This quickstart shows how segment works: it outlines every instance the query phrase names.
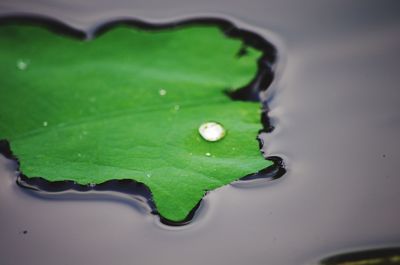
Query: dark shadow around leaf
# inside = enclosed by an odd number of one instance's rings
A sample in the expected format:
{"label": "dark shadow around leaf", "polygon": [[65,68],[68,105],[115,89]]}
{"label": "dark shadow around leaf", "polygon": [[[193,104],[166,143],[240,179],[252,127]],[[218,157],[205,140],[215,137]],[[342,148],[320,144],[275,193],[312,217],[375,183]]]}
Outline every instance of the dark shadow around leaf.
{"label": "dark shadow around leaf", "polygon": [[[0,110],[0,153],[19,162],[21,174],[17,183],[28,188],[53,192],[70,190],[83,191],[94,190],[99,191],[114,190],[145,198],[153,214],[158,214],[163,222],[170,225],[184,225],[192,219],[205,193],[239,179],[276,178],[284,174],[284,165],[279,157],[263,158],[257,144],[257,131],[269,132],[273,129],[266,111],[260,111],[259,92],[268,88],[273,79],[272,66],[276,60],[275,48],[259,35],[239,28],[224,19],[202,18],[157,25],[135,20],[119,20],[99,26],[91,39],[87,34],[49,18],[35,17],[7,17],[0,20],[0,71],[3,77],[0,81],[0,90],[2,97]],[[216,143],[203,140],[196,129],[206,121],[218,121],[227,129],[227,135]]]}

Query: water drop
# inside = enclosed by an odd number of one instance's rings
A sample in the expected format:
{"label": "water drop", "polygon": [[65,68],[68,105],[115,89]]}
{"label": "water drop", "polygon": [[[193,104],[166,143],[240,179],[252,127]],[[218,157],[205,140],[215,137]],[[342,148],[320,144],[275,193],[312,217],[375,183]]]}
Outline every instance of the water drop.
{"label": "water drop", "polygon": [[159,92],[160,96],[165,96],[167,92],[165,89],[160,89]]}
{"label": "water drop", "polygon": [[22,70],[26,70],[28,66],[28,62],[23,60],[18,60],[17,63],[17,67],[18,69],[24,71]]}
{"label": "water drop", "polygon": [[177,111],[181,108],[180,107],[179,105],[175,105],[174,108],[175,111]]}
{"label": "water drop", "polygon": [[147,176],[145,177],[150,178],[151,176],[151,174],[149,173],[145,175]]}
{"label": "water drop", "polygon": [[46,121],[44,121],[43,124],[44,127],[47,127],[48,126],[48,122]]}
{"label": "water drop", "polygon": [[209,157],[210,155],[211,157],[211,153],[207,152],[205,155]]}
{"label": "water drop", "polygon": [[213,142],[217,141],[221,139],[225,136],[226,132],[223,126],[220,124],[216,122],[208,122],[201,124],[198,130],[203,139],[205,139],[207,141]]}
{"label": "water drop", "polygon": [[82,154],[80,153],[77,154],[78,157],[82,157]]}

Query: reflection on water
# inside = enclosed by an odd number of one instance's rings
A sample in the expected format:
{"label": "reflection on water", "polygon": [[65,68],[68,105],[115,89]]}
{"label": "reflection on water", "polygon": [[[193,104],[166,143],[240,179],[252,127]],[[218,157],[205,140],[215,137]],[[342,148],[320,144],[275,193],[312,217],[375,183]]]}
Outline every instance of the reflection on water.
{"label": "reflection on water", "polygon": [[400,30],[399,4],[395,1],[376,2],[354,1],[264,1],[252,0],[245,5],[238,1],[232,1],[229,6],[223,0],[190,2],[181,0],[158,1],[80,1],[44,0],[34,3],[28,0],[11,1],[5,0],[0,3],[0,12],[34,12],[56,17],[72,25],[85,29],[93,28],[97,24],[117,16],[147,18],[154,20],[173,20],[178,16],[201,12],[220,11],[273,31],[283,39],[286,47],[275,36],[264,30],[254,29],[273,41],[280,49],[279,80],[266,95],[276,129],[265,137],[267,153],[283,157],[289,169],[284,177],[275,181],[246,187],[226,186],[208,194],[193,223],[183,228],[169,228],[158,223],[157,219],[126,200],[117,201],[80,198],[74,201],[54,198],[46,199],[34,198],[16,186],[12,163],[0,158],[0,173],[0,264],[59,264],[61,259],[66,264],[252,264],[316,264],[325,257],[354,250],[379,248],[400,245],[400,198],[398,169],[400,142],[399,89],[400,77],[398,73]]}

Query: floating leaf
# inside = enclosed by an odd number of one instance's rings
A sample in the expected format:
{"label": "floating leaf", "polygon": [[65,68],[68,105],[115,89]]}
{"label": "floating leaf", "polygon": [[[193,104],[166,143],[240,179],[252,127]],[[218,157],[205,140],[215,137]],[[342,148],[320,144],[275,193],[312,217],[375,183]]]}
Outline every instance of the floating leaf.
{"label": "floating leaf", "polygon": [[[12,153],[18,157],[21,170],[28,180],[39,176],[51,183],[62,181],[72,181],[81,185],[98,184],[113,180],[134,180],[145,184],[151,191],[157,210],[164,218],[174,221],[183,221],[207,191],[218,188],[242,177],[273,165],[272,161],[263,159],[256,138],[260,128],[260,103],[231,100],[226,91],[233,92],[249,84],[256,76],[262,51],[252,47],[244,47],[244,40],[227,35],[228,29],[211,23],[190,23],[180,26],[152,29],[120,23],[90,39],[83,40],[52,32],[49,28],[27,23],[7,23],[0,26],[0,91],[1,95],[0,114],[0,139],[6,139],[10,142]],[[206,141],[199,134],[199,125],[209,121],[214,121],[223,126],[227,133],[224,138],[215,142]]]}

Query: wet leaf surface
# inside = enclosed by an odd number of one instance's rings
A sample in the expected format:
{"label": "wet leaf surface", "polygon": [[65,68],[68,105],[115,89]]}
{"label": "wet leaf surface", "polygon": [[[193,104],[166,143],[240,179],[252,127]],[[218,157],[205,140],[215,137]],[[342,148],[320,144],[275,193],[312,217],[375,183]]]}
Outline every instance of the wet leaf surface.
{"label": "wet leaf surface", "polygon": [[[117,26],[90,40],[80,40],[52,32],[44,27],[22,24],[0,25],[0,91],[1,95],[0,114],[0,139],[7,139],[10,143],[12,152],[19,158],[21,171],[29,178],[39,176],[51,181],[71,180],[83,185],[97,184],[116,179],[133,179],[150,187],[158,211],[163,217],[173,221],[183,220],[208,190],[212,190],[245,176],[271,166],[273,162],[265,159],[260,152],[256,137],[262,126],[260,122],[260,104],[256,102],[233,101],[226,95],[225,90],[234,91],[249,84],[257,73],[257,61],[263,53],[249,46],[241,57],[236,55],[244,48],[241,40],[227,37],[218,27],[200,25],[148,31],[125,25]],[[202,138],[198,131],[200,125],[209,121],[221,124],[226,131],[225,138],[215,142],[209,142]]]}

